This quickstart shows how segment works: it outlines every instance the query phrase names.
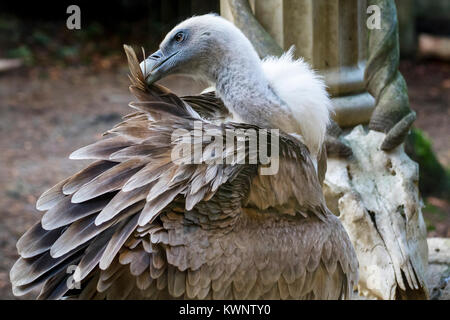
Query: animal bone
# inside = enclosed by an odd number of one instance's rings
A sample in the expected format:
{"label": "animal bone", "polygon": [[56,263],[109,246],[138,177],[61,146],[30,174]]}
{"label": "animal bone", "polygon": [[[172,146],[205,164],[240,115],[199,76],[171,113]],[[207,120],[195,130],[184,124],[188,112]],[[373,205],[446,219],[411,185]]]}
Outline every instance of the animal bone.
{"label": "animal bone", "polygon": [[426,239],[426,229],[421,211],[422,203],[418,190],[418,165],[405,154],[403,144],[388,153],[380,150],[385,134],[371,130],[367,132],[361,125],[356,127],[342,139],[353,149],[353,157],[346,159],[330,158],[324,184],[324,191],[329,208],[339,216],[355,248],[359,262],[360,279],[358,285],[359,294],[380,299],[429,298],[425,279],[428,251]]}

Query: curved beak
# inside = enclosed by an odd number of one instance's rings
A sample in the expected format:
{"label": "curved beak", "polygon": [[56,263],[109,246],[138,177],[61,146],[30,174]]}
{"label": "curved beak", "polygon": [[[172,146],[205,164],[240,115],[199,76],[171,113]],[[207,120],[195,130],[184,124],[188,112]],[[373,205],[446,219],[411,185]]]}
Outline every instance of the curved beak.
{"label": "curved beak", "polygon": [[165,57],[161,50],[158,50],[146,59],[140,63],[140,67],[146,81],[149,85],[164,77],[169,71],[169,65],[166,63],[180,51],[177,51]]}

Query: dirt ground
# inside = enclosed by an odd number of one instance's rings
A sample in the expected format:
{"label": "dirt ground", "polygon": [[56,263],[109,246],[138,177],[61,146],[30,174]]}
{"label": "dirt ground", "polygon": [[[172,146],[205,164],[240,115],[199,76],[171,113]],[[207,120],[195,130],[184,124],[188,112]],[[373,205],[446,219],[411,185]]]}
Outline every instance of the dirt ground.
{"label": "dirt ground", "polygon": [[[0,75],[0,205],[1,209],[0,228],[0,299],[13,299],[9,278],[9,271],[17,256],[15,244],[22,233],[36,222],[40,216],[34,205],[37,198],[42,192],[67,176],[74,173],[86,165],[85,161],[69,161],[68,157],[71,151],[101,138],[101,133],[112,127],[124,115],[130,111],[127,104],[132,98],[128,91],[127,69],[124,65],[116,70],[92,72],[85,68],[57,70],[20,70]],[[410,62],[403,62],[401,68],[408,82],[412,107],[419,113],[416,126],[424,130],[433,140],[435,149],[442,163],[450,167],[450,109],[448,105],[450,100],[450,65],[436,62],[425,62],[417,64]],[[432,200],[446,212],[446,217],[437,221],[443,225],[431,232],[433,236],[450,236],[449,204],[439,199]],[[170,87],[177,87],[176,93],[185,94],[201,90],[198,85],[189,81],[181,82],[176,78],[165,83]]]}

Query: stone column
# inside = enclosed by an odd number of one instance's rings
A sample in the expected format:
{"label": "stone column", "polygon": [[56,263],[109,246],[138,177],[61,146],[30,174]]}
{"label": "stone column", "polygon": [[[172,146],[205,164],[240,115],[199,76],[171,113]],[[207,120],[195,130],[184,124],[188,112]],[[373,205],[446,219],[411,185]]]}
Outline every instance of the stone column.
{"label": "stone column", "polygon": [[[364,79],[365,62],[367,57],[365,40],[366,36],[366,0],[287,0],[257,1],[251,0],[250,5],[257,20],[283,50],[289,49],[291,45],[296,45],[296,56],[303,57],[324,76],[336,110],[335,120],[342,127],[349,127],[369,121],[375,102],[372,96],[365,90]],[[235,21],[228,0],[221,0],[221,14],[231,21]]]}

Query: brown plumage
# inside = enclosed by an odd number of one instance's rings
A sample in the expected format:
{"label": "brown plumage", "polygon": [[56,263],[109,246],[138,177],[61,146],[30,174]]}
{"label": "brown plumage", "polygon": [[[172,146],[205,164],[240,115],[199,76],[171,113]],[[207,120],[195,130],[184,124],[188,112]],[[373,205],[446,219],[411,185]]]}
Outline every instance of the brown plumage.
{"label": "brown plumage", "polygon": [[[170,160],[174,145],[171,141],[171,133],[178,128],[193,130],[193,120],[204,121],[203,129],[223,133],[228,129],[258,128],[247,124],[223,122],[229,111],[214,93],[180,98],[160,85],[146,85],[134,51],[126,47],[130,68],[131,90],[140,101],[129,104],[136,111],[125,117],[124,121],[109,131],[104,139],[74,152],[70,158],[96,160],[90,166],[65,180],[43,194],[37,203],[38,209],[46,211],[41,220],[18,241],[17,248],[21,256],[12,269],[10,275],[15,295],[25,294],[35,287],[43,284],[39,298],[48,299],[67,297],[85,299],[145,299],[168,298],[208,299],[329,299],[348,298],[357,279],[357,260],[350,241],[338,219],[326,208],[319,180],[306,147],[296,139],[280,133],[280,170],[276,176],[259,176],[257,164],[177,164]],[[66,285],[72,275],[66,269],[72,265],[78,266],[73,278],[81,283],[80,290],[70,290]],[[221,158],[236,151],[224,149]]]}

